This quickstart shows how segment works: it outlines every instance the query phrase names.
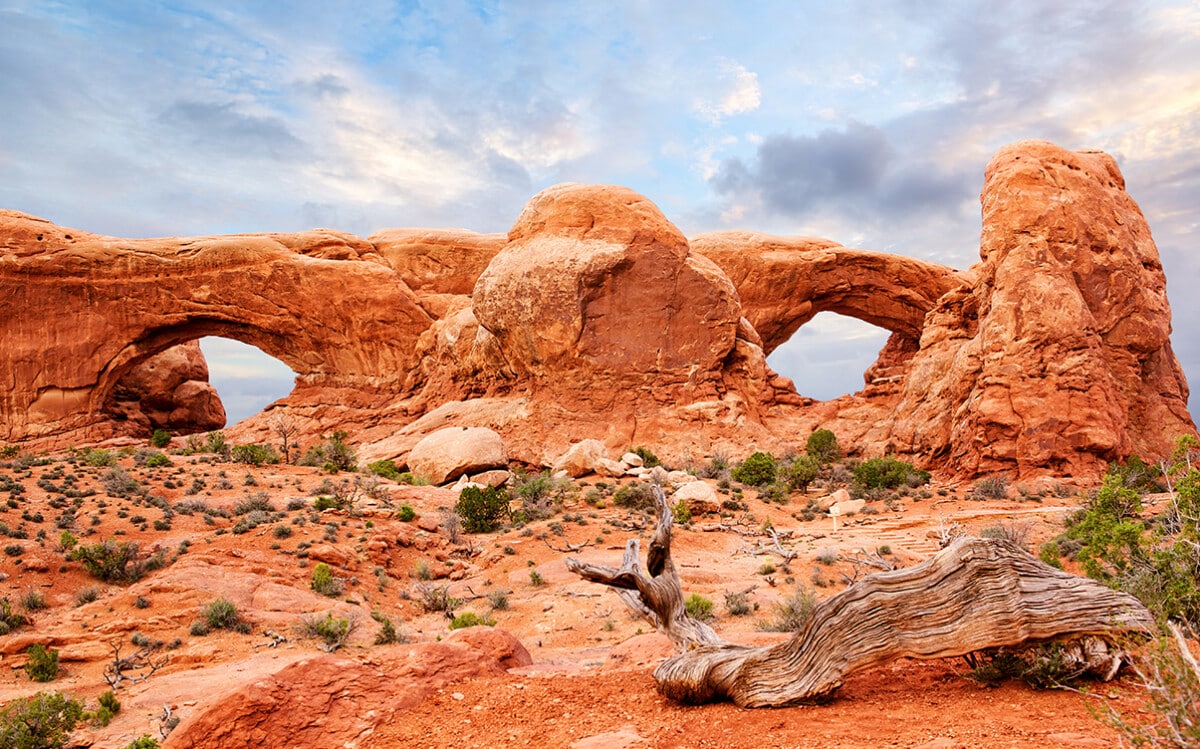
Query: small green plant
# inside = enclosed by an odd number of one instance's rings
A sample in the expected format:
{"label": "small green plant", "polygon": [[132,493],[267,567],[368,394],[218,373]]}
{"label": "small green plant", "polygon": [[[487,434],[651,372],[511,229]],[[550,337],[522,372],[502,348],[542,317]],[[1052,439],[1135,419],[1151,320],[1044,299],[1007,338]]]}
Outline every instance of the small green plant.
{"label": "small green plant", "polygon": [[416,518],[416,513],[413,507],[406,503],[402,503],[397,512],[397,518],[403,522],[410,522]]}
{"label": "small green plant", "polygon": [[642,459],[644,468],[652,468],[662,465],[659,459],[650,449],[640,446],[633,448],[632,452]]}
{"label": "small green plant", "polygon": [[168,446],[172,440],[172,436],[168,431],[161,429],[155,429],[152,434],[150,440],[150,444],[156,448],[164,448]]}
{"label": "small green plant", "polygon": [[683,525],[691,522],[692,518],[691,512],[686,500],[681,499],[671,507],[674,520],[677,524]]}
{"label": "small green plant", "polygon": [[235,604],[222,597],[214,600],[204,606],[201,612],[203,620],[210,629],[222,629],[241,632],[249,632],[249,624],[242,619]]}
{"label": "small green plant", "polygon": [[98,698],[98,706],[96,710],[85,713],[84,717],[94,725],[102,727],[108,725],[120,710],[121,706],[114,693],[110,690],[101,694]]}
{"label": "small green plant", "polygon": [[759,451],[752,454],[732,469],[731,474],[732,479],[748,486],[761,486],[775,482],[778,464],[772,453]]}
{"label": "small green plant", "polygon": [[468,611],[454,617],[449,626],[450,630],[455,630],[469,627],[480,626],[495,626],[496,621],[487,614],[481,616]]}
{"label": "small green plant", "polygon": [[148,457],[145,462],[146,468],[167,467],[172,466],[172,462],[168,456],[162,453],[158,453]]}
{"label": "small green plant", "polygon": [[82,703],[58,692],[40,692],[32,696],[13,700],[0,710],[0,745],[9,749],[58,749],[64,746],[70,734],[82,717],[84,710]]}
{"label": "small green plant", "polygon": [[54,680],[58,674],[59,651],[35,643],[26,650],[27,662],[24,668],[26,673],[33,682],[48,682]]}
{"label": "small green plant", "polygon": [[388,459],[372,462],[367,465],[367,470],[377,475],[390,480],[399,481],[401,476],[401,472],[394,462]]}
{"label": "small green plant", "polygon": [[333,473],[341,470],[354,471],[357,464],[357,457],[355,452],[346,441],[348,434],[343,430],[337,430],[327,437],[323,443],[311,446],[298,461],[299,465],[321,467],[328,472]]}
{"label": "small green plant", "polygon": [[647,483],[643,482],[635,482],[618,487],[613,496],[613,502],[616,506],[639,511],[654,512],[656,508],[652,487]]}
{"label": "small green plant", "polygon": [[328,652],[334,652],[345,645],[355,628],[355,621],[351,618],[335,617],[331,610],[322,616],[318,615],[303,618],[299,629],[305,636],[318,638],[324,641],[320,648]]}
{"label": "small green plant", "polygon": [[329,565],[321,561],[314,567],[311,578],[311,589],[322,595],[333,597],[339,595],[342,591],[342,584],[335,578]]}
{"label": "small green plant", "polygon": [[724,594],[726,611],[733,616],[743,616],[748,614],[751,610],[748,598],[748,593],[744,592],[727,592]]}
{"label": "small green plant", "polygon": [[108,540],[94,544],[75,547],[67,558],[71,560],[80,562],[88,573],[104,582],[115,583],[133,582],[141,578],[147,570],[147,562],[139,561],[139,545],[132,542],[117,542]]}
{"label": "small green plant", "polygon": [[252,465],[276,464],[281,462],[281,458],[272,446],[253,443],[234,446],[230,452],[231,459],[237,463]]}
{"label": "small green plant", "polygon": [[855,489],[860,492],[878,489],[893,489],[903,486],[919,486],[928,482],[931,476],[927,471],[916,469],[911,464],[889,456],[869,459],[856,465],[853,472]]}
{"label": "small green plant", "polygon": [[506,610],[509,606],[508,593],[503,590],[497,590],[489,593],[487,597],[490,605],[493,610]]}
{"label": "small green plant", "polygon": [[842,459],[842,451],[836,436],[830,429],[817,429],[807,439],[805,451],[807,455],[816,459],[820,465],[824,466]]}
{"label": "small green plant", "polygon": [[492,487],[480,488],[467,485],[460,494],[455,510],[462,523],[464,530],[469,533],[489,533],[496,529],[502,522],[510,517],[509,505],[511,498],[507,491],[502,488]]}
{"label": "small green plant", "polygon": [[714,605],[713,601],[693,592],[685,601],[685,611],[690,617],[699,621],[710,621],[714,616]]}
{"label": "small green plant", "polygon": [[379,623],[381,627],[374,640],[374,645],[386,645],[405,641],[405,639],[399,635],[391,619],[378,610],[372,610],[371,615],[372,619]]}
{"label": "small green plant", "polygon": [[17,613],[7,597],[0,599],[0,636],[4,635],[28,623],[28,618],[21,614]]}
{"label": "small green plant", "polygon": [[536,569],[533,570],[530,570],[530,582],[533,587],[541,587],[547,583]]}
{"label": "small green plant", "polygon": [[803,588],[798,588],[795,592],[774,606],[774,617],[760,624],[760,628],[765,631],[784,632],[795,632],[804,628],[812,618],[817,604],[817,597],[813,591]]}
{"label": "small green plant", "polygon": [[121,748],[124,749],[159,749],[160,746],[159,741],[148,735],[144,734]]}

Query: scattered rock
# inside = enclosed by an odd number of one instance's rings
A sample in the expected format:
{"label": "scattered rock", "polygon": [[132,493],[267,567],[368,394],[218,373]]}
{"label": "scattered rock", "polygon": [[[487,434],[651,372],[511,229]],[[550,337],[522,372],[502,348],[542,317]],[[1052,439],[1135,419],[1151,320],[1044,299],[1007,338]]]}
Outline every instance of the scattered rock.
{"label": "scattered rock", "polygon": [[552,470],[556,472],[565,471],[568,476],[575,478],[592,473],[597,473],[600,460],[607,459],[608,453],[607,449],[601,441],[593,439],[587,439],[574,444],[561,456],[552,463]]}

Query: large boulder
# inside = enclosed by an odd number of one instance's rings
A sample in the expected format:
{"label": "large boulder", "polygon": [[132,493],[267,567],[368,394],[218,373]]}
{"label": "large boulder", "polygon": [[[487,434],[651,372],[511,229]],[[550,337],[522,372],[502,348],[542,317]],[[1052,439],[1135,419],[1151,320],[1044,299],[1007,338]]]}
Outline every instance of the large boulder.
{"label": "large boulder", "polygon": [[711,261],[690,252],[687,240],[648,199],[624,187],[569,184],[548,188],[530,201],[509,233],[509,242],[481,275],[474,289],[474,315],[494,337],[517,373],[562,389],[594,386],[596,381],[677,384],[699,375],[717,376],[733,347],[741,310],[733,284]]}
{"label": "large boulder", "polygon": [[217,393],[208,380],[208,367],[197,341],[189,341],[172,347],[138,365],[117,384],[112,393],[111,412],[141,425],[147,433],[157,428],[180,434],[218,430],[226,425],[226,413]]}
{"label": "large boulder", "polygon": [[564,470],[568,476],[575,478],[599,471],[600,461],[608,458],[608,450],[604,444],[598,440],[592,439],[587,439],[574,444],[562,455],[552,462],[552,470],[556,473]]}
{"label": "large boulder", "polygon": [[443,484],[464,475],[506,467],[508,462],[508,456],[501,436],[491,429],[480,427],[449,427],[433,432],[415,445],[407,459],[409,470],[435,484]]}

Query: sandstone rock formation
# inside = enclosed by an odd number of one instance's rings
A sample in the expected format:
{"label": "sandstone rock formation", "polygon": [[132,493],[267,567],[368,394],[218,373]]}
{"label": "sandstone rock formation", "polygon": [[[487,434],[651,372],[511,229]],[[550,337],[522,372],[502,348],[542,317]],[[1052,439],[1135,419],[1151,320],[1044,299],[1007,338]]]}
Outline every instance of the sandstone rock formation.
{"label": "sandstone rock formation", "polygon": [[225,426],[226,414],[217,392],[208,381],[208,367],[197,341],[192,340],[172,347],[144,361],[118,382],[111,392],[111,400],[105,410],[117,417],[129,420],[145,431],[164,429],[177,435],[216,430]]}
{"label": "sandstone rock formation", "polygon": [[386,721],[407,719],[402,713],[418,705],[431,691],[463,679],[531,664],[532,660],[523,646],[508,632],[488,627],[473,627],[453,633],[443,642],[396,646],[373,651],[368,663],[332,656],[316,656],[291,664],[272,676],[237,686],[227,694],[211,697],[169,735],[164,747],[205,747],[225,749],[280,746],[283,736],[288,747],[322,749],[331,746],[352,745]]}
{"label": "sandstone rock formation", "polygon": [[490,429],[478,427],[450,427],[433,432],[414,446],[407,459],[409,469],[415,474],[435,484],[441,484],[464,475],[505,467],[508,463],[508,456],[500,435]]}
{"label": "sandstone rock formation", "polygon": [[[365,240],[323,229],[305,233],[124,241],[66,229],[23,214],[0,211],[0,383],[0,439],[44,447],[144,433],[166,407],[125,407],[123,380],[152,356],[203,335],[222,335],[249,342],[293,367],[299,378],[285,405],[307,440],[345,428],[365,459],[406,459],[424,437],[444,427],[488,427],[503,437],[510,459],[547,466],[577,442],[598,440],[610,456],[642,443],[676,463],[712,454],[797,448],[813,428],[826,426],[861,455],[893,452],[950,475],[1095,476],[1108,462],[1135,452],[1161,458],[1176,435],[1196,432],[1186,407],[1187,387],[1169,344],[1170,320],[1163,275],[1148,227],[1110,157],[1026,141],[1001,150],[986,171],[981,262],[965,272],[910,258],[846,248],[827,240],[729,232],[685,238],[649,200],[623,187],[559,185],[534,196],[506,236],[454,230],[387,230]],[[766,365],[766,355],[821,310],[854,316],[893,332],[856,395],[820,404],[804,397]],[[240,441],[270,441],[268,413],[230,431]],[[208,408],[176,386],[168,420]]]}

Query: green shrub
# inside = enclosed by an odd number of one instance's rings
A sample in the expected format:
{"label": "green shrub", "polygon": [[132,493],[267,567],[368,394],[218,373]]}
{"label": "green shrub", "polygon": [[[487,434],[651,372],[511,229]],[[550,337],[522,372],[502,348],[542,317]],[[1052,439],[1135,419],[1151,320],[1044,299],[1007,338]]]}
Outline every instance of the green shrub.
{"label": "green shrub", "polygon": [[833,432],[827,429],[818,429],[811,434],[807,440],[805,452],[809,456],[814,458],[823,466],[837,461],[842,458],[842,451],[836,436]]}
{"label": "green shrub", "polygon": [[153,447],[160,448],[164,448],[168,446],[172,440],[172,436],[168,431],[161,429],[155,429],[150,439],[150,443]]}
{"label": "green shrub", "polygon": [[794,457],[781,467],[782,478],[786,481],[788,488],[794,491],[807,492],[809,486],[818,476],[821,466],[820,460],[814,456],[810,454]]}
{"label": "green shrub", "polygon": [[714,616],[714,605],[713,601],[693,592],[685,601],[685,611],[690,617],[699,621],[710,621]]}
{"label": "green shrub", "polygon": [[107,540],[95,544],[75,547],[67,557],[71,560],[80,562],[91,575],[105,582],[114,583],[133,582],[141,578],[147,570],[146,562],[139,561],[139,546],[132,542],[117,542]]}
{"label": "green shrub", "polygon": [[436,585],[426,582],[416,584],[416,590],[423,608],[427,613],[449,612],[462,601],[458,600],[450,595],[448,585]]}
{"label": "green shrub", "polygon": [[400,506],[397,512],[397,518],[403,522],[410,522],[416,518],[415,511],[409,504],[405,503]]}
{"label": "green shrub", "polygon": [[812,618],[817,604],[817,598],[814,592],[799,587],[793,594],[775,605],[773,618],[759,625],[764,631],[785,632],[795,632],[804,628]]}
{"label": "green shrub", "polygon": [[32,681],[41,682],[48,682],[53,680],[57,677],[58,669],[59,652],[39,644],[33,644],[26,650],[27,662],[24,668],[26,673]]}
{"label": "green shrub", "polygon": [[28,618],[17,612],[7,597],[0,599],[0,636],[4,635],[28,623]]}
{"label": "green shrub", "polygon": [[162,453],[161,452],[148,456],[144,464],[147,468],[164,467],[168,467],[172,465],[172,462],[169,457]]}
{"label": "green shrub", "polygon": [[116,465],[116,457],[111,451],[100,449],[84,449],[80,454],[85,464],[91,467],[106,467]]}
{"label": "green shrub", "polygon": [[311,446],[298,461],[299,465],[328,467],[329,472],[335,472],[339,470],[352,471],[356,469],[357,457],[354,451],[346,442],[347,432],[338,429],[321,444]]}
{"label": "green shrub", "polygon": [[271,513],[275,511],[275,508],[265,491],[260,491],[247,496],[233,505],[232,512],[235,515],[244,515],[256,511],[266,513]]}
{"label": "green shrub", "polygon": [[331,610],[322,616],[303,617],[300,628],[301,632],[306,636],[320,638],[323,642],[322,649],[328,652],[333,652],[345,645],[354,629],[355,625],[352,619],[341,617],[335,617]]}
{"label": "green shrub", "polygon": [[454,511],[462,521],[464,530],[469,533],[487,533],[496,529],[502,522],[510,517],[510,496],[505,489],[494,487],[479,488],[468,485],[461,493]]}
{"label": "green shrub", "polygon": [[372,610],[371,617],[382,626],[376,636],[374,642],[375,645],[383,645],[401,642],[405,642],[406,638],[398,634],[393,622],[379,610]]}
{"label": "green shrub", "polygon": [[657,508],[652,488],[648,483],[638,481],[627,484],[618,488],[613,495],[613,503],[617,506],[629,509],[650,512],[655,512]]}
{"label": "green shrub", "polygon": [[671,506],[674,521],[679,524],[686,524],[691,522],[692,516],[688,504],[683,498]]}
{"label": "green shrub", "polygon": [[311,589],[320,594],[332,597],[340,594],[342,590],[342,584],[335,578],[329,565],[321,561],[314,567],[311,579]]}
{"label": "green shrub", "polygon": [[480,616],[472,612],[465,612],[454,617],[449,626],[450,630],[455,630],[469,627],[480,626],[495,626],[496,622],[488,615]]}
{"label": "green shrub", "polygon": [[98,706],[96,710],[85,714],[84,717],[95,725],[103,727],[108,725],[120,710],[121,706],[114,693],[110,690],[101,694],[98,698]]}
{"label": "green shrub", "polygon": [[222,629],[234,631],[241,631],[247,628],[241,617],[235,604],[222,597],[214,600],[204,606],[201,612],[203,619],[210,629]]}
{"label": "green shrub", "polygon": [[32,696],[11,701],[0,710],[0,745],[8,749],[59,749],[64,746],[69,735],[74,729],[84,712],[82,703],[60,693],[52,692],[40,692]]}
{"label": "green shrub", "polygon": [[399,481],[401,476],[401,472],[392,459],[386,459],[367,464],[367,468],[370,472],[393,481]]}
{"label": "green shrub", "polygon": [[264,464],[277,464],[281,462],[281,458],[272,446],[253,443],[234,446],[229,453],[233,462],[258,466]]}
{"label": "green shrub", "polygon": [[929,472],[915,468],[909,463],[888,456],[879,458],[871,458],[855,466],[853,471],[855,488],[860,491],[879,489],[893,489],[903,486],[919,486],[928,482],[931,476]]}
{"label": "green shrub", "polygon": [[656,467],[662,465],[659,459],[650,449],[640,446],[633,448],[632,452],[640,457],[643,462],[643,467],[648,468]]}
{"label": "green shrub", "polygon": [[752,454],[738,465],[732,469],[731,474],[732,479],[748,486],[762,486],[775,481],[778,464],[772,453],[759,451]]}
{"label": "green shrub", "polygon": [[121,748],[124,749],[159,749],[160,746],[159,741],[148,735],[145,734]]}

